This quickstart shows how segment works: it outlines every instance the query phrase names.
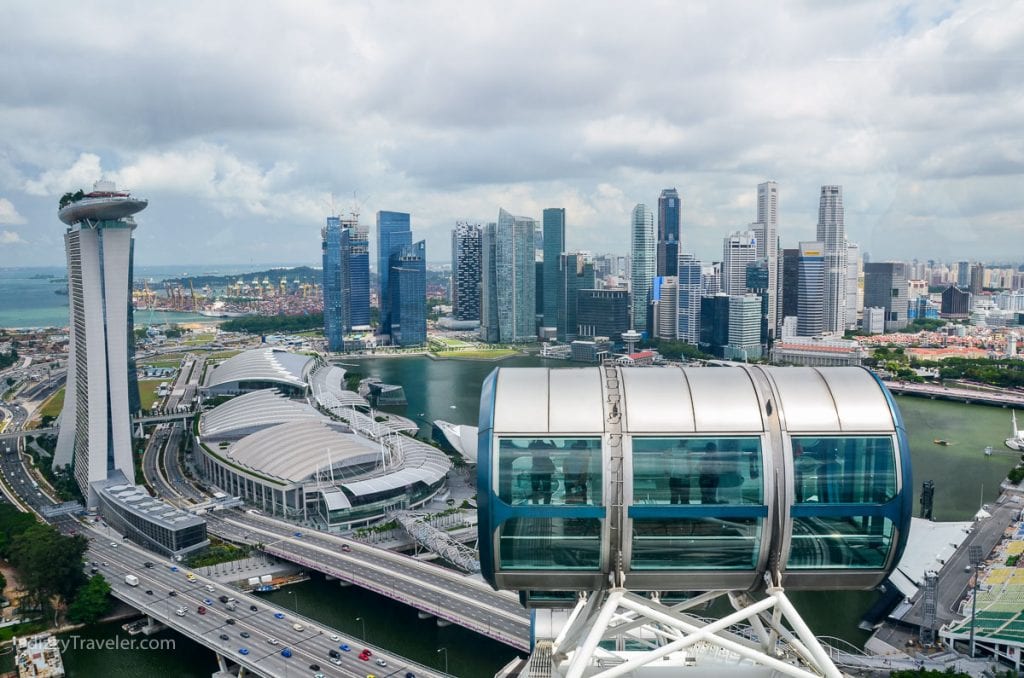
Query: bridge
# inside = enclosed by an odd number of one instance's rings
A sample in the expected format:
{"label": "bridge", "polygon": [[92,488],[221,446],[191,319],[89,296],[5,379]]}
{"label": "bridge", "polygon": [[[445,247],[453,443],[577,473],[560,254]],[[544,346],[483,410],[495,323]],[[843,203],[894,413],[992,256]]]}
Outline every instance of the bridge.
{"label": "bridge", "polygon": [[231,511],[207,514],[208,531],[222,539],[252,545],[271,555],[375,592],[523,651],[530,651],[530,617],[513,593],[495,591],[483,581],[404,555],[368,546],[358,542],[322,532],[301,530],[293,525],[260,516]]}
{"label": "bridge", "polygon": [[933,399],[949,400],[967,403],[977,403],[1007,407],[1016,407],[1024,409],[1024,393],[1019,393],[1006,390],[978,390],[956,387],[946,387],[938,385],[902,382],[898,381],[884,381],[885,385],[894,393],[927,397]]}
{"label": "bridge", "polygon": [[[132,417],[132,424],[151,424],[173,422],[187,422],[195,413],[191,410],[184,410],[180,412],[167,413]],[[31,436],[37,436],[51,434],[56,435],[60,429],[60,425],[56,422],[50,426],[31,429],[18,429],[0,433],[0,441],[11,440]]]}
{"label": "bridge", "polygon": [[407,511],[401,511],[389,515],[389,518],[395,519],[416,543],[434,553],[465,572],[477,574],[480,570],[479,555],[477,551],[466,546],[455,539],[447,532],[434,527],[424,520],[425,514]]}

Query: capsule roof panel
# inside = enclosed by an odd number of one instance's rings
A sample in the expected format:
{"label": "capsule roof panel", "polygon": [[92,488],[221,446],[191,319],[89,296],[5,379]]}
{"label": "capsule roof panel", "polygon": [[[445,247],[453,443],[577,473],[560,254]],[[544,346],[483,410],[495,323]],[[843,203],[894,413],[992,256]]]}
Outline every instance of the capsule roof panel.
{"label": "capsule roof panel", "polygon": [[625,399],[625,429],[633,433],[750,432],[763,432],[763,423],[756,394],[750,378],[744,370],[737,368],[710,368],[684,369],[667,367],[663,368],[621,368]]}
{"label": "capsule roof panel", "polygon": [[512,370],[500,369],[496,381],[495,402],[502,405],[495,408],[494,431],[502,433],[582,433],[603,431],[603,415],[600,371],[592,368],[574,369],[521,368]]}
{"label": "capsule roof panel", "polygon": [[892,431],[894,427],[893,417],[884,394],[867,370],[832,368],[787,368],[765,367],[764,371],[774,383],[779,395],[779,404],[788,432],[838,432],[871,430]]}

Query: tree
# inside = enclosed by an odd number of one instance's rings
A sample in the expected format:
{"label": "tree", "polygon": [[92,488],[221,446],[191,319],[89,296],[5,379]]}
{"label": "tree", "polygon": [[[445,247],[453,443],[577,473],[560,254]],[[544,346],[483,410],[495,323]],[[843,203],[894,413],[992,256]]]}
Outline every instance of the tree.
{"label": "tree", "polygon": [[14,538],[21,534],[37,522],[31,514],[20,512],[11,504],[0,503],[0,557],[11,560],[11,546]]}
{"label": "tree", "polygon": [[19,574],[20,579],[30,598],[42,608],[49,609],[51,599],[56,597],[60,601],[70,600],[84,581],[85,576],[82,570],[83,557],[87,547],[87,540],[81,536],[66,537],[49,525],[35,523],[11,539],[9,560]]}
{"label": "tree", "polygon": [[73,601],[68,608],[68,620],[77,623],[90,624],[95,622],[110,609],[110,595],[111,587],[102,575],[96,574],[80,587]]}
{"label": "tree", "polygon": [[0,592],[1,592],[5,589],[7,585],[7,581],[5,577],[1,571],[0,573]]}

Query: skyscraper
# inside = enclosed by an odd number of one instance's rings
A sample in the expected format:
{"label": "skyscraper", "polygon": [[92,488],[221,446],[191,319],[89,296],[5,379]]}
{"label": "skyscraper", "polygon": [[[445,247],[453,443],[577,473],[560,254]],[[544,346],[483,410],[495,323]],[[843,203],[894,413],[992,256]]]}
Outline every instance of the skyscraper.
{"label": "skyscraper", "polygon": [[537,223],[533,218],[515,216],[500,208],[497,223],[491,223],[485,228],[482,242],[483,276],[483,312],[481,336],[485,341],[511,343],[536,339],[535,287],[536,277],[534,234]]}
{"label": "skyscraper", "polygon": [[875,307],[884,309],[884,330],[888,332],[901,330],[907,327],[908,321],[908,283],[906,275],[906,264],[898,262],[882,262],[864,264],[864,308]]}
{"label": "skyscraper", "polygon": [[370,322],[369,305],[369,266],[368,239],[366,230],[359,227],[357,216],[346,220],[331,215],[322,231],[323,292],[324,324],[329,351],[344,351],[344,334],[352,331],[354,327],[368,327]]}
{"label": "skyscraper", "polygon": [[612,289],[594,289],[580,290],[577,303],[578,337],[604,337],[617,339],[623,333],[629,330],[629,294],[625,288],[614,288]]}
{"label": "skyscraper", "polygon": [[60,432],[54,458],[54,467],[72,466],[77,484],[90,507],[99,501],[90,484],[107,479],[110,471],[120,471],[126,479],[135,477],[132,453],[129,401],[129,337],[132,332],[129,313],[131,285],[130,274],[133,244],[132,232],[136,226],[132,215],[146,208],[147,202],[118,191],[112,181],[97,181],[92,192],[76,199],[68,194],[61,201],[59,217],[68,227],[64,235],[68,263],[70,334],[66,392]]}
{"label": "skyscraper", "polygon": [[757,243],[757,258],[767,261],[768,271],[768,284],[766,290],[768,301],[768,331],[771,338],[777,334],[782,304],[779,292],[779,274],[780,266],[778,256],[778,184],[774,181],[766,181],[757,186],[757,220],[750,228],[754,232]]}
{"label": "skyscraper", "polygon": [[701,305],[702,287],[702,263],[690,254],[681,254],[679,257],[677,283],[678,287],[677,298],[677,338],[695,346],[699,345],[700,339]]}
{"label": "skyscraper", "polygon": [[722,292],[732,295],[741,295],[746,293],[746,267],[757,258],[757,240],[753,231],[741,231],[732,234],[723,239],[723,252],[721,276],[721,286]]}
{"label": "skyscraper", "polygon": [[782,250],[782,264],[781,287],[780,295],[782,299],[780,325],[781,327],[781,320],[787,317],[798,317],[799,255],[801,251],[797,248]]}
{"label": "skyscraper", "polygon": [[824,244],[819,242],[799,242],[797,336],[815,336],[825,331],[825,297],[824,290],[826,278]]}
{"label": "skyscraper", "polygon": [[[581,289],[595,289],[596,281],[592,259],[589,254],[580,252],[560,255],[559,275],[556,281],[558,286],[556,303],[558,310],[556,330],[559,341],[571,341],[576,338],[578,329],[577,312],[578,294]],[[547,295],[547,280],[545,280],[545,295]]]}
{"label": "skyscraper", "polygon": [[745,361],[760,358],[762,353],[761,336],[761,320],[762,302],[760,297],[755,294],[729,295],[728,308],[728,342],[724,351],[725,358]]}
{"label": "skyscraper", "polygon": [[652,283],[650,316],[648,328],[650,337],[666,340],[675,340],[677,335],[678,317],[678,285],[676,276],[655,276]]}
{"label": "skyscraper", "polygon": [[479,225],[459,222],[452,232],[452,292],[453,316],[455,320],[466,321],[481,320],[482,261],[481,256],[481,245],[482,231]]}
{"label": "skyscraper", "polygon": [[856,330],[858,326],[858,319],[862,314],[864,306],[864,270],[862,266],[862,259],[859,244],[848,242],[846,249],[847,255],[846,260],[845,293],[845,330]]}
{"label": "skyscraper", "polygon": [[681,212],[681,202],[677,191],[674,187],[662,190],[658,200],[657,262],[656,271],[656,276],[677,276],[680,234]]}
{"label": "skyscraper", "polygon": [[384,335],[391,335],[392,311],[390,307],[389,294],[389,260],[392,255],[412,244],[412,235],[410,223],[410,215],[406,213],[387,211],[378,211],[376,218],[378,249],[378,264],[377,268],[379,283],[380,326],[377,332]]}
{"label": "skyscraper", "polygon": [[393,344],[403,346],[426,344],[426,293],[425,278],[426,266],[425,241],[420,241],[414,244],[403,247],[389,257],[389,306],[391,310],[391,336]]}
{"label": "skyscraper", "polygon": [[[561,287],[560,280],[561,255],[565,252],[565,208],[549,208],[543,210],[543,289],[542,300],[543,328],[557,328],[560,339],[564,336],[565,328],[558,325],[559,316],[564,316],[564,309],[560,310],[559,301],[564,301],[564,297],[559,292]],[[575,335],[575,327],[571,331]]]}
{"label": "skyscraper", "polygon": [[844,222],[844,211],[842,197],[842,187],[835,185],[821,186],[819,205],[819,214],[816,239],[823,244],[824,286],[823,331],[830,332],[842,332],[845,328],[846,303],[847,247]]}
{"label": "skyscraper", "polygon": [[653,213],[641,202],[636,205],[632,212],[631,228],[632,262],[630,283],[633,325],[635,330],[642,331],[647,330],[647,305],[653,279],[656,273],[656,248]]}

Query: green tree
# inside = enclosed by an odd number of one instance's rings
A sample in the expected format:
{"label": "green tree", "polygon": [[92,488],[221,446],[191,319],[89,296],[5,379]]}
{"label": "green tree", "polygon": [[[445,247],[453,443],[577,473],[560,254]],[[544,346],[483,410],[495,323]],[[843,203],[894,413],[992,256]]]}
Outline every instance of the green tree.
{"label": "green tree", "polygon": [[62,535],[50,525],[35,523],[11,540],[9,561],[19,573],[19,577],[30,598],[43,609],[49,609],[51,599],[56,598],[60,601],[70,600],[84,581],[85,576],[82,570],[83,557],[87,547],[87,540],[80,535],[71,537]]}
{"label": "green tree", "polygon": [[0,557],[11,560],[11,546],[14,538],[22,534],[31,526],[36,524],[34,517],[30,514],[19,511],[12,505],[0,502]]}
{"label": "green tree", "polygon": [[103,576],[98,574],[92,577],[80,587],[73,601],[68,608],[68,619],[75,623],[92,624],[109,611],[111,600],[109,596],[111,588]]}

